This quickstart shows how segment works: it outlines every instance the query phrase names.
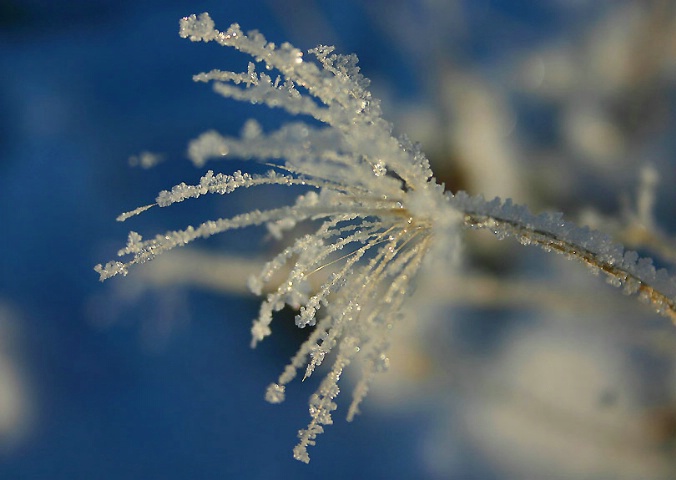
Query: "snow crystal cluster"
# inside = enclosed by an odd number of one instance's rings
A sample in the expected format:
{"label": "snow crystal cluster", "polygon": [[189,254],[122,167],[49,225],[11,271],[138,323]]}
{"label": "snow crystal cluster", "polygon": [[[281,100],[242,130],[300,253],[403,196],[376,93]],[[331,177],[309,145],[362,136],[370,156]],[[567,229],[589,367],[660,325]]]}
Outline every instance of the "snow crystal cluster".
{"label": "snow crystal cluster", "polygon": [[[145,240],[137,233],[131,232],[126,247],[117,253],[132,258],[95,267],[103,279],[127,272],[131,265],[145,262],[168,250],[224,231],[263,224],[278,238],[302,221],[316,225],[316,231],[299,237],[266,264],[262,272],[248,281],[252,291],[260,295],[269,290],[252,328],[252,346],[270,335],[273,315],[287,304],[298,311],[295,325],[315,327],[277,380],[268,387],[266,399],[274,404],[284,400],[286,386],[301,369],[306,379],[332,354],[333,364],[310,401],[310,425],[299,433],[300,441],[293,453],[296,459],[309,462],[307,448],[332,420],[340,376],[356,356],[363,364],[363,377],[355,388],[347,418],[353,418],[374,374],[386,368],[390,330],[400,315],[400,308],[434,238],[445,237],[441,251],[447,256],[452,245],[456,245],[461,219],[433,178],[427,159],[409,140],[393,137],[391,125],[381,118],[380,106],[367,89],[368,82],[359,72],[356,56],[334,55],[332,47],[321,46],[309,51],[317,61],[307,61],[301,51],[286,43],[276,46],[256,31],[244,34],[236,23],[223,33],[217,30],[208,14],[181,19],[180,35],[193,41],[211,41],[240,50],[255,59],[242,74],[216,70],[193,77],[198,82],[214,82],[214,90],[225,97],[284,109],[291,114],[315,118],[321,127],[301,122],[288,123],[271,132],[264,132],[259,124],[251,119],[245,124],[240,138],[228,138],[210,130],[189,144],[188,155],[197,167],[216,159],[239,158],[271,163],[284,159],[284,164],[264,175],[252,175],[238,171],[231,174],[207,172],[196,185],[180,184],[157,195],[156,203],[119,216],[121,221],[155,206],[164,207],[208,194],[228,194],[237,189],[272,185],[300,186],[303,190],[293,204],[210,221]],[[310,278],[322,269],[330,272],[317,291],[310,291]],[[282,271],[286,279],[277,285],[268,285]]]}
{"label": "snow crystal cluster", "polygon": [[[391,125],[382,118],[378,101],[368,92],[368,81],[359,72],[356,57],[333,54],[333,47],[321,46],[309,51],[311,60],[290,44],[271,44],[256,30],[245,34],[236,23],[223,32],[216,29],[208,13],[181,19],[180,37],[234,48],[254,59],[243,73],[215,70],[194,76],[196,82],[212,82],[215,92],[225,97],[286,110],[290,114],[317,120],[311,125],[302,121],[288,123],[268,133],[254,120],[247,121],[239,138],[227,137],[210,130],[191,142],[187,154],[198,168],[211,160],[250,159],[277,166],[265,175],[206,172],[197,185],[180,184],[158,194],[155,202],[117,217],[122,221],[156,206],[165,207],[209,194],[228,194],[238,189],[282,184],[302,190],[293,203],[209,221],[146,239],[131,231],[126,247],[117,252],[124,260],[95,266],[102,280],[128,272],[130,266],[152,260],[155,256],[198,239],[249,226],[266,225],[276,239],[293,233],[295,225],[305,222],[315,230],[297,237],[248,282],[252,292],[265,297],[252,327],[252,346],[271,334],[272,316],[287,304],[298,312],[295,319],[297,327],[315,327],[276,381],[267,388],[266,399],[274,404],[284,401],[286,385],[301,371],[306,379],[331,355],[333,363],[309,402],[310,424],[300,432],[294,458],[309,462],[307,449],[331,422],[343,370],[358,357],[364,367],[348,410],[348,420],[355,415],[374,375],[387,368],[390,332],[400,316],[401,308],[421,267],[453,269],[460,254],[460,234],[462,227],[491,229],[499,236],[514,236],[525,244],[534,244],[582,260],[631,292],[638,291],[661,310],[673,313],[674,283],[668,276],[596,232],[573,227],[555,215],[534,216],[524,208],[497,200],[490,202],[461,193],[453,196],[436,183],[424,154],[405,137],[394,137]],[[310,286],[318,272],[323,273],[318,289]],[[281,275],[284,280],[271,285]]]}

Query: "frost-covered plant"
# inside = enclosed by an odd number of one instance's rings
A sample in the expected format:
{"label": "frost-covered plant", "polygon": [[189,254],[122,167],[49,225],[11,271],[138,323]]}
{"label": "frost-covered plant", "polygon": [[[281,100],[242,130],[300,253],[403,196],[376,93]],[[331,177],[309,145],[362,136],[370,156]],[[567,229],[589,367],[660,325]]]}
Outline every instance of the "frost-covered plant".
{"label": "frost-covered plant", "polygon": [[[405,137],[394,137],[391,125],[382,118],[379,102],[370,95],[368,81],[359,72],[356,57],[333,54],[333,47],[320,46],[308,52],[318,61],[308,61],[301,51],[286,43],[277,46],[255,31],[244,34],[236,23],[223,33],[217,30],[207,13],[181,19],[180,35],[193,41],[213,41],[250,55],[254,60],[243,73],[215,70],[194,76],[195,81],[212,82],[217,93],[238,100],[282,108],[291,114],[314,118],[316,123],[293,122],[267,134],[253,119],[246,123],[240,138],[227,138],[211,130],[190,143],[188,156],[198,167],[213,159],[231,157],[278,164],[264,176],[237,171],[231,174],[207,172],[195,186],[182,183],[158,195],[155,202],[119,216],[120,222],[156,206],[163,207],[208,194],[225,194],[241,188],[274,185],[298,186],[304,188],[293,204],[222,218],[144,240],[138,233],[130,232],[127,244],[117,255],[130,258],[94,267],[102,280],[121,274],[126,275],[131,265],[142,263],[176,247],[229,230],[264,224],[277,239],[302,222],[314,226],[315,232],[298,236],[248,282],[252,291],[261,296],[276,274],[286,278],[269,291],[252,326],[252,347],[269,335],[273,314],[287,305],[297,310],[296,326],[315,328],[276,381],[267,388],[266,399],[274,404],[284,401],[286,386],[302,368],[307,379],[331,352],[334,363],[309,402],[311,420],[307,428],[299,432],[300,443],[294,449],[294,458],[308,463],[307,448],[332,420],[340,377],[347,366],[358,357],[364,365],[362,377],[355,389],[347,417],[353,419],[375,373],[386,368],[390,332],[401,315],[401,308],[420,270],[458,268],[463,229],[489,229],[500,238],[515,237],[524,245],[535,245],[573,258],[606,275],[609,282],[653,305],[658,312],[676,321],[676,282],[663,270],[655,270],[651,261],[612,242],[607,235],[565,222],[560,214],[532,215],[526,208],[498,199],[489,201],[460,192],[453,194],[436,182],[425,155]],[[311,289],[309,278],[326,268],[330,273],[317,289]],[[263,64],[266,71],[257,71],[257,64]]]}

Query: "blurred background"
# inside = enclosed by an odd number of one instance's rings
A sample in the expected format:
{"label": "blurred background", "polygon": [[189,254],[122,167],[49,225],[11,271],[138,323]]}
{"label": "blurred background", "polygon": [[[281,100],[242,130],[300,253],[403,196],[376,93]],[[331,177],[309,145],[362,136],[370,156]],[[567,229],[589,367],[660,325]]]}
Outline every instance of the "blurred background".
{"label": "blurred background", "polygon": [[[124,244],[129,228],[147,235],[287,199],[290,192],[245,192],[150,212],[120,225],[117,214],[154,201],[157,192],[180,182],[195,183],[203,173],[184,160],[187,142],[209,128],[235,136],[249,116],[272,128],[289,118],[282,113],[219,98],[205,85],[192,83],[192,74],[215,68],[245,71],[248,57],[211,44],[194,44],[178,37],[178,19],[207,10],[222,31],[232,22],[263,32],[270,42],[289,41],[304,51],[319,44],[335,44],[339,53],[354,53],[395,129],[423,145],[437,175],[449,189],[511,198],[534,209],[562,211],[571,220],[597,228],[669,268],[676,258],[676,189],[676,3],[672,0],[476,0],[314,1],[310,0],[186,1],[0,0],[0,479],[234,478],[427,478],[431,479],[580,478],[676,478],[676,330],[668,322],[572,262],[476,232],[468,232],[463,276],[422,284],[410,302],[411,320],[400,325],[389,372],[381,376],[354,423],[343,421],[349,394],[339,396],[335,422],[312,449],[309,467],[292,459],[295,433],[308,422],[307,400],[320,378],[292,383],[282,406],[265,403],[264,392],[307,333],[293,327],[293,311],[282,312],[271,338],[250,350],[250,321],[257,316],[258,300],[245,291],[246,277],[278,248],[262,231],[235,232],[201,243],[102,284],[92,266],[110,260]],[[235,162],[210,168],[256,170],[256,166]]]}

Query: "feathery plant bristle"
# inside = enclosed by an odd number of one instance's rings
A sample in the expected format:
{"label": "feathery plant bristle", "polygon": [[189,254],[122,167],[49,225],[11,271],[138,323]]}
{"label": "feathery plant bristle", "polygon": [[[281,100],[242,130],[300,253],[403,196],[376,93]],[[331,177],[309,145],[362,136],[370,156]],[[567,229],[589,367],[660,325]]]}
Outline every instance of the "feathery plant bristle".
{"label": "feathery plant bristle", "polygon": [[[179,35],[192,41],[215,42],[250,55],[254,60],[243,73],[214,70],[194,76],[197,82],[213,82],[214,90],[224,97],[281,108],[291,114],[315,118],[321,126],[294,121],[266,134],[255,120],[246,121],[240,138],[229,138],[210,130],[189,144],[188,156],[197,167],[215,159],[251,159],[270,164],[284,158],[284,163],[264,175],[214,173],[211,169],[194,186],[182,183],[158,194],[154,203],[118,216],[121,222],[157,206],[162,208],[209,194],[228,194],[238,189],[276,185],[304,188],[293,204],[213,220],[144,240],[138,233],[130,232],[126,246],[117,253],[129,259],[95,266],[101,280],[128,273],[128,269],[175,248],[229,230],[265,224],[277,239],[303,221],[316,226],[315,232],[300,236],[265,265],[260,274],[248,280],[251,290],[258,295],[269,291],[252,326],[252,347],[271,334],[272,317],[287,304],[298,311],[295,320],[297,327],[315,326],[275,383],[267,388],[266,399],[274,404],[284,401],[286,385],[301,371],[306,379],[332,354],[333,364],[310,400],[310,424],[300,432],[294,458],[309,462],[307,449],[331,422],[342,373],[356,357],[363,361],[362,377],[355,388],[347,419],[353,419],[375,373],[388,369],[387,351],[391,332],[414,280],[422,268],[440,268],[448,273],[459,264],[462,228],[488,228],[500,237],[513,236],[525,244],[533,244],[571,256],[608,275],[612,282],[652,302],[658,311],[674,318],[675,282],[663,271],[656,271],[649,262],[611,242],[606,236],[570,225],[556,215],[533,216],[526,209],[497,199],[490,202],[461,193],[453,196],[436,183],[424,154],[404,137],[393,137],[391,124],[382,119],[378,101],[368,92],[368,81],[359,72],[356,57],[333,54],[333,47],[320,46],[308,52],[318,61],[307,61],[302,52],[286,42],[277,46],[255,31],[244,34],[236,23],[223,32],[217,30],[207,13],[181,19]],[[330,272],[319,288],[311,291],[309,279],[325,268]],[[287,277],[275,287],[268,284],[281,272]],[[261,63],[265,71],[256,71]]]}

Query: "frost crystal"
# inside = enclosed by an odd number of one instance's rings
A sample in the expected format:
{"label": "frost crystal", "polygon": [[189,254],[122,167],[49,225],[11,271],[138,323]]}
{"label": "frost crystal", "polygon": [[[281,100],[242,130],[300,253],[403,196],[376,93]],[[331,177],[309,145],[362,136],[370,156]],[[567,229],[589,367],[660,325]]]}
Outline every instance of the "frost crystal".
{"label": "frost crystal", "polygon": [[[223,96],[286,110],[291,114],[309,116],[319,121],[322,127],[294,121],[267,133],[255,121],[246,121],[240,138],[227,138],[212,130],[189,143],[188,156],[197,167],[213,159],[252,158],[266,163],[286,159],[281,168],[264,175],[252,175],[238,171],[231,174],[207,172],[195,186],[182,183],[157,195],[156,203],[119,216],[122,221],[154,206],[164,207],[208,194],[228,194],[237,189],[270,185],[302,186],[313,190],[298,196],[294,204],[212,221],[145,240],[133,232],[120,256],[132,255],[130,260],[95,267],[103,279],[127,272],[128,267],[195,240],[229,230],[263,224],[276,239],[302,221],[319,221],[316,232],[300,237],[266,264],[261,274],[248,280],[250,287],[257,295],[268,289],[274,275],[285,271],[286,278],[268,293],[252,326],[252,346],[271,334],[272,316],[286,304],[298,310],[297,327],[315,327],[277,381],[268,387],[266,399],[274,404],[284,401],[286,386],[301,368],[306,379],[332,354],[333,365],[310,401],[311,423],[299,433],[300,442],[293,451],[296,459],[309,462],[307,448],[331,421],[341,373],[357,355],[367,366],[348,413],[352,419],[373,375],[386,361],[387,338],[407,292],[435,236],[447,247],[456,245],[461,218],[433,178],[426,158],[406,139],[393,137],[390,124],[382,119],[379,104],[367,90],[368,82],[359,72],[356,57],[333,54],[333,48],[322,46],[310,51],[319,62],[306,61],[301,52],[289,44],[273,45],[257,32],[243,33],[235,23],[225,32],[216,31],[208,14],[181,19],[180,35],[193,41],[212,41],[235,48],[255,59],[242,74],[216,70],[193,77],[198,82],[213,82],[215,91]],[[314,274],[325,269],[330,274],[314,292],[308,286]],[[256,71],[259,63],[265,64],[262,72]]]}
{"label": "frost crystal", "polygon": [[[567,224],[559,214],[532,215],[527,209],[498,199],[488,202],[481,197],[446,193],[435,181],[426,158],[408,139],[393,137],[391,125],[382,119],[378,101],[368,92],[368,81],[359,72],[356,57],[333,54],[333,47],[320,46],[308,52],[318,61],[311,61],[289,43],[275,45],[255,31],[244,34],[236,23],[223,32],[216,30],[208,13],[181,19],[180,35],[193,41],[213,41],[251,56],[254,61],[241,73],[214,70],[194,76],[196,82],[212,82],[216,93],[236,100],[262,104],[316,120],[314,124],[290,122],[269,133],[253,120],[246,122],[239,138],[226,137],[214,131],[207,132],[189,144],[188,155],[197,167],[216,159],[254,159],[278,167],[264,175],[207,172],[196,185],[180,184],[158,194],[155,202],[119,216],[120,222],[156,206],[165,207],[209,194],[227,194],[241,188],[281,185],[302,187],[303,191],[293,203],[218,219],[146,239],[133,232],[119,255],[128,259],[95,266],[102,280],[128,272],[128,268],[198,239],[245,227],[264,224],[275,238],[280,238],[303,221],[315,227],[314,232],[297,237],[248,282],[253,293],[268,292],[251,329],[253,347],[270,334],[273,315],[287,304],[298,311],[295,321],[298,327],[315,326],[279,377],[267,390],[266,399],[274,404],[284,401],[286,386],[302,370],[305,379],[330,357],[333,363],[309,402],[310,424],[300,432],[294,458],[309,462],[307,449],[331,422],[342,373],[357,357],[365,367],[348,410],[348,420],[355,415],[374,374],[387,369],[389,337],[413,280],[422,267],[448,272],[458,263],[461,227],[490,229],[500,238],[514,235],[523,245],[535,245],[572,257],[607,275],[612,283],[653,303],[658,311],[674,318],[675,281],[663,271],[656,271],[651,263],[624,249],[602,234]],[[284,280],[270,284],[281,275]]]}

